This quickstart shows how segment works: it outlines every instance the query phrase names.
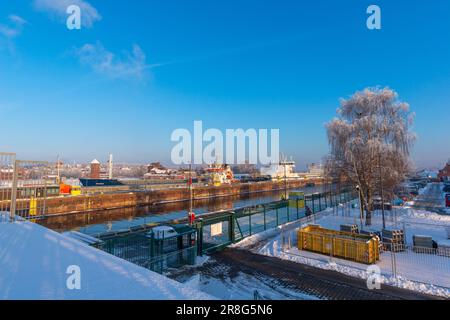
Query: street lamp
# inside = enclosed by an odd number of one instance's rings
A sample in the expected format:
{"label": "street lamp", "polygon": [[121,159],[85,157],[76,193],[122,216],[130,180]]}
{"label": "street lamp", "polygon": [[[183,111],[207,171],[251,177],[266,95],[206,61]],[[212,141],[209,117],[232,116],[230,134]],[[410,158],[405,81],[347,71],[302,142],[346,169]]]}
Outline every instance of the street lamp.
{"label": "street lamp", "polygon": [[287,180],[286,167],[286,163],[284,163],[284,181],[285,193],[285,197],[286,201],[288,199],[287,194]]}
{"label": "street lamp", "polygon": [[382,172],[381,161],[381,157],[380,153],[378,154],[379,160],[379,169],[380,187],[381,206],[382,210],[382,217],[383,229],[386,229],[385,220],[384,200],[383,189],[383,181]]}
{"label": "street lamp", "polygon": [[356,185],[356,190],[358,191],[359,201],[360,213],[360,217],[361,231],[363,227],[363,210],[362,197],[362,193],[361,189],[359,185]]}

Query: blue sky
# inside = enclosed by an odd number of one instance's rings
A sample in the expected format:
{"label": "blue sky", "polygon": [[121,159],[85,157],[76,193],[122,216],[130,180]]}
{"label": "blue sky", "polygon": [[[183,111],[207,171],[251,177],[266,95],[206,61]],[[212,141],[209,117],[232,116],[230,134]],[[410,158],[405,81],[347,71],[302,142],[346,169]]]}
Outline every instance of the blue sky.
{"label": "blue sky", "polygon": [[[402,100],[409,102],[416,115],[415,130],[419,138],[411,155],[418,166],[434,166],[443,164],[450,156],[449,122],[450,114],[450,2],[358,0],[328,1],[219,1],[203,0],[191,1],[21,0],[0,2],[0,86],[1,150],[17,152],[21,158],[53,160],[59,154],[68,161],[88,161],[95,157],[104,162],[111,151],[118,161],[145,162],[160,160],[170,164],[171,132],[178,128],[192,129],[194,120],[202,120],[205,128],[280,128],[281,151],[296,158],[299,168],[310,162],[317,162],[328,150],[324,124],[333,118],[340,99],[368,86],[389,86],[398,92]],[[64,7],[72,3],[82,6],[83,25],[81,30],[66,29]],[[373,31],[366,29],[366,8],[371,4],[380,5],[382,12],[382,29]]]}

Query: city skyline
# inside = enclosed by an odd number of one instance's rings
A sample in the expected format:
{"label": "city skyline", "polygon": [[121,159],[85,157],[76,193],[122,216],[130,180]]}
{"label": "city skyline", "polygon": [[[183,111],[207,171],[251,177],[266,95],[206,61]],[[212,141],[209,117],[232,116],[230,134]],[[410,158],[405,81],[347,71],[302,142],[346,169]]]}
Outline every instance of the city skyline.
{"label": "city skyline", "polygon": [[[21,0],[0,5],[0,115],[3,119],[0,149],[15,152],[22,158],[55,161],[57,154],[68,161],[88,162],[95,158],[103,161],[112,152],[117,162],[142,163],[158,161],[171,166],[170,153],[174,144],[170,139],[171,132],[179,128],[192,129],[194,120],[202,120],[206,127],[221,129],[280,129],[280,151],[296,160],[299,168],[320,160],[329,151],[324,124],[335,116],[339,100],[370,86],[387,86],[397,91],[401,100],[409,103],[416,116],[414,130],[419,135],[411,157],[418,167],[440,167],[449,159],[450,141],[446,140],[450,107],[450,62],[449,21],[444,14],[450,10],[449,3],[433,3],[376,1],[382,11],[382,30],[368,30],[366,25],[368,1],[325,1],[301,3],[293,2],[284,3],[247,1],[243,3],[202,1],[186,4],[131,1],[107,3],[100,1],[27,1]],[[80,3],[84,18],[81,30],[67,30],[66,15],[58,4]]]}

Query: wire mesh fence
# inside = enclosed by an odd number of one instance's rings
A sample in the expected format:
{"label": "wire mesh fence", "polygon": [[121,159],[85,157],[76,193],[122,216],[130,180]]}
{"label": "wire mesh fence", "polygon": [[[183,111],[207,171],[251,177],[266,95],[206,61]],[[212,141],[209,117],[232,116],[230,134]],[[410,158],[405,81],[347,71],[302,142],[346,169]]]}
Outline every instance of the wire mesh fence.
{"label": "wire mesh fence", "polygon": [[42,161],[30,161],[16,160],[15,165],[15,173],[17,180],[15,206],[13,202],[11,213],[26,219],[34,219],[45,215],[47,211],[47,198],[52,194],[59,191],[59,186],[56,181],[56,177],[51,176],[52,168],[48,162]]}
{"label": "wire mesh fence", "polygon": [[0,222],[9,222],[11,219],[9,215],[11,208],[11,201],[13,197],[14,165],[15,167],[16,155],[13,153],[8,153],[0,152]]}
{"label": "wire mesh fence", "polygon": [[[162,274],[172,268],[178,268],[185,265],[191,265],[195,264],[197,255],[197,247],[191,244],[188,237],[179,238],[165,239],[163,243],[147,236],[147,233],[138,233],[104,240],[103,244],[98,248],[104,251],[132,263]],[[182,249],[178,249],[180,246],[180,241],[182,241]]]}
{"label": "wire mesh fence", "polygon": [[47,197],[59,194],[59,186],[57,181],[57,177],[53,174],[53,167],[50,163],[43,161],[31,161],[17,160],[15,153],[1,153],[0,154],[0,211],[1,215],[0,222],[12,221],[19,217],[27,219],[33,219],[45,215],[47,211],[46,205]]}
{"label": "wire mesh fence", "polygon": [[[442,223],[429,223],[414,221],[404,221],[405,217],[394,211],[389,214],[390,227],[399,229],[404,232],[404,243],[382,245],[380,249],[380,259],[376,264],[380,269],[382,274],[392,281],[412,281],[418,284],[431,285],[438,288],[450,289],[450,239],[448,232],[450,225]],[[298,227],[311,223],[315,223],[338,230],[341,224],[354,224],[358,221],[357,217],[344,215],[338,207],[338,211],[328,212],[320,216],[315,215],[315,221],[304,218],[296,225],[282,230],[280,251],[282,255],[287,255],[289,259],[316,266],[322,266],[330,269],[330,264],[336,265],[340,272],[364,275],[367,271],[367,265],[333,256],[332,251],[328,256],[298,249],[297,234]],[[431,242],[430,246],[424,247],[414,242],[415,235],[423,238],[423,234],[430,234],[433,239],[445,239]],[[379,214],[375,213],[372,220],[372,229],[381,229],[381,218]]]}
{"label": "wire mesh fence", "polygon": [[[291,222],[312,221],[325,214],[336,214],[345,208],[341,208],[343,201],[351,202],[354,196],[353,192],[344,190],[340,193],[316,193],[313,195],[306,195],[304,198],[304,205],[297,201],[283,200],[235,209],[231,211],[220,212],[220,215],[210,215],[201,216],[201,221],[198,226],[200,233],[201,243],[199,247],[203,253],[208,253],[222,248],[228,245],[260,232],[279,227]],[[324,212],[328,207],[328,211]]]}

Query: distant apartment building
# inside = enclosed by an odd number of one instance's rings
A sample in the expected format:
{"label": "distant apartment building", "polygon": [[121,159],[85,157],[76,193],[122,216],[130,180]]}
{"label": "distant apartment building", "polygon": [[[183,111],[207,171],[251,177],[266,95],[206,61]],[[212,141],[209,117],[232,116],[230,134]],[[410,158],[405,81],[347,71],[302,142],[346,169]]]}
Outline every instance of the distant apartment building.
{"label": "distant apartment building", "polygon": [[147,179],[174,179],[179,178],[177,170],[172,169],[164,167],[160,162],[156,162],[149,164],[147,167],[147,173],[145,173],[144,178]]}
{"label": "distant apartment building", "polygon": [[[14,170],[11,168],[2,168],[4,169],[0,169],[0,180],[5,181],[14,179],[13,178],[14,174]],[[17,177],[19,180],[24,178],[26,172],[25,169],[19,167]]]}
{"label": "distant apartment building", "polygon": [[13,169],[1,169],[0,172],[0,180],[12,180],[13,178],[13,173],[14,173]]}

